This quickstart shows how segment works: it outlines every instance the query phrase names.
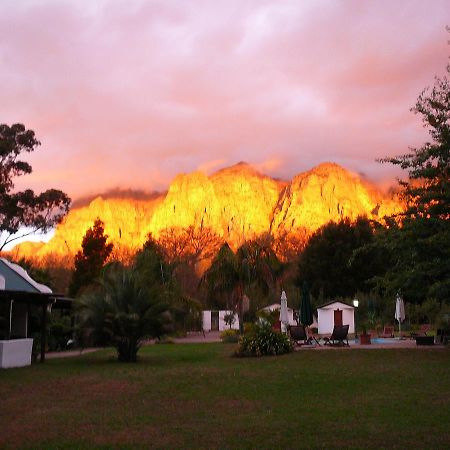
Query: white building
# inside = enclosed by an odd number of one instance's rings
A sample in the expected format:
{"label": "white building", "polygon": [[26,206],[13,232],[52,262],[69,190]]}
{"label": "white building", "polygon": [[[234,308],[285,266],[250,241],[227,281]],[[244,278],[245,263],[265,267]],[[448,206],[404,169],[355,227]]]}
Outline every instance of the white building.
{"label": "white building", "polygon": [[[262,310],[267,312],[278,311],[278,313],[281,307],[280,303],[275,303],[262,308]],[[287,311],[288,309],[288,314],[289,324],[290,326],[297,325],[297,323],[294,319],[294,310],[288,306]]]}
{"label": "white building", "polygon": [[45,309],[51,302],[47,296],[53,293],[50,288],[34,281],[22,267],[3,258],[0,258],[0,300],[3,311],[7,313],[4,322],[0,328],[0,368],[24,367],[31,364],[31,358],[33,339],[28,338],[28,330],[29,310],[31,305],[39,305]]}
{"label": "white building", "polygon": [[335,325],[349,325],[349,333],[354,333],[355,329],[354,312],[354,306],[338,301],[334,301],[321,306],[317,309],[318,315],[318,334],[331,334]]}
{"label": "white building", "polygon": [[[295,312],[292,308],[288,307],[288,311],[289,325],[292,326],[298,325],[294,318],[294,312]],[[275,311],[279,311],[281,307],[281,305],[276,303],[262,308],[262,310],[270,312]],[[310,328],[316,328],[318,327],[316,315],[313,315],[313,322],[310,326]]]}
{"label": "white building", "polygon": [[[202,317],[203,331],[223,331],[230,328],[229,324],[226,324],[224,319],[227,314],[233,313],[232,311],[223,310],[219,311],[209,310],[205,310]],[[239,330],[239,325],[238,314],[234,313],[234,321],[232,325],[231,325],[231,329]]]}

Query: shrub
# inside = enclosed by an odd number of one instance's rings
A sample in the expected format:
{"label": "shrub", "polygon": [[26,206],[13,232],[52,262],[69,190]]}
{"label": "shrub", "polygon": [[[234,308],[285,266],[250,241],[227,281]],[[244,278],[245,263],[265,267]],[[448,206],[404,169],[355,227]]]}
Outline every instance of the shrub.
{"label": "shrub", "polygon": [[226,314],[225,313],[224,320],[225,324],[229,326],[230,330],[233,324],[234,324],[235,320],[236,317],[234,312],[233,311]]}
{"label": "shrub", "polygon": [[293,345],[288,336],[272,329],[271,325],[266,322],[256,324],[253,331],[245,335],[239,340],[239,347],[236,353],[236,356],[252,356],[275,355],[279,355],[292,352],[293,348]]}
{"label": "shrub", "polygon": [[239,331],[237,330],[231,329],[227,329],[222,332],[220,336],[223,343],[237,343],[239,339]]}

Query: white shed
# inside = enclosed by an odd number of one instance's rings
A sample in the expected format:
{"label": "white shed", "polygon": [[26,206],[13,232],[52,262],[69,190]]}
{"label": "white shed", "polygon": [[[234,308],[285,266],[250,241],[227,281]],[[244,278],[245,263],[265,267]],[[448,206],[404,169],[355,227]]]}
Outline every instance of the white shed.
{"label": "white shed", "polygon": [[[232,313],[232,311],[224,310],[217,311],[211,310],[204,310],[202,320],[203,331],[223,331],[230,328],[230,326],[225,323],[224,317],[228,314]],[[234,321],[232,325],[231,325],[231,329],[239,330],[239,324],[238,315],[234,312]]]}
{"label": "white shed", "polygon": [[331,334],[333,330],[334,325],[349,325],[349,333],[354,333],[355,329],[354,314],[354,306],[338,301],[333,301],[324,305],[323,305],[317,309],[318,313],[318,334]]}
{"label": "white shed", "polygon": [[[279,311],[281,307],[280,303],[275,303],[262,308],[263,311],[271,312],[274,311]],[[297,323],[294,319],[294,311],[292,308],[288,307],[287,309],[288,311],[289,325],[297,325]]]}

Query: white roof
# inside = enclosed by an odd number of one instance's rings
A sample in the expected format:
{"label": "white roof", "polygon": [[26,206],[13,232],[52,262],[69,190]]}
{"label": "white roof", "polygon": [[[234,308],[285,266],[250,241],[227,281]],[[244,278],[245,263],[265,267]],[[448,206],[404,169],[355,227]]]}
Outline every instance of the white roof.
{"label": "white roof", "polygon": [[331,302],[322,306],[317,309],[320,310],[327,309],[325,310],[333,309],[333,311],[337,307],[341,309],[354,309],[354,307],[345,303],[338,301],[334,301],[336,302]]}
{"label": "white roof", "polygon": [[17,264],[13,263],[9,261],[4,258],[0,258],[2,262],[15,272],[22,278],[30,284],[40,292],[43,293],[52,293],[52,291],[48,286],[38,283],[30,277],[26,270]]}
{"label": "white roof", "polygon": [[[261,310],[267,311],[271,312],[269,311],[279,310],[281,307],[281,305],[277,303],[273,304],[272,304],[265,307],[261,308]],[[293,309],[288,306],[287,310],[291,310]]]}

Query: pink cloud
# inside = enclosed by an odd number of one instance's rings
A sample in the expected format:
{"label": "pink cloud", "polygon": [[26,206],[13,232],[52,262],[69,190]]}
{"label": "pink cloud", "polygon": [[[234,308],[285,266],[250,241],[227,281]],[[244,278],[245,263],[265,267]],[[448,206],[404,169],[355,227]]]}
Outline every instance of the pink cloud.
{"label": "pink cloud", "polygon": [[58,187],[77,197],[118,187],[144,190],[165,189],[176,173],[202,168],[207,171],[244,160],[277,177],[286,179],[325,160],[334,161],[383,183],[399,174],[395,169],[375,162],[375,157],[406,152],[409,146],[420,145],[425,136],[419,120],[409,110],[423,88],[444,71],[448,52],[446,26],[447,0],[424,1],[349,1],[342,3],[327,1],[283,2],[270,1],[228,2],[122,2],[107,0],[101,2],[7,1],[0,17],[0,81],[4,87],[0,95],[1,122],[22,122],[35,130],[43,145],[30,159],[35,173],[17,184],[38,189]]}

